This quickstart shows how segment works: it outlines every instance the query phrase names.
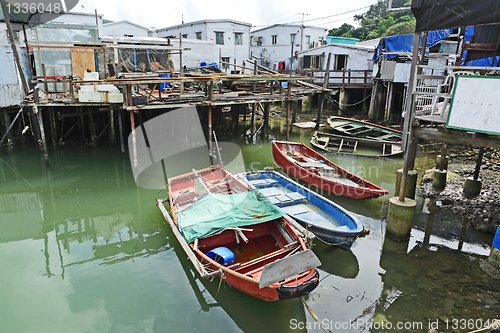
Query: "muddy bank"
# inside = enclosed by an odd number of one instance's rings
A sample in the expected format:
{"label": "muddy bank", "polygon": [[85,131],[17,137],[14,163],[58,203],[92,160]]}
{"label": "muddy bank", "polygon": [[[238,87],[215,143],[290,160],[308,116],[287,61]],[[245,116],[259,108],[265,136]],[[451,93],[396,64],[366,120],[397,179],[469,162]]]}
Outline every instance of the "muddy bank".
{"label": "muddy bank", "polygon": [[450,209],[457,214],[462,215],[468,219],[472,226],[481,232],[495,233],[500,223],[500,155],[498,150],[487,149],[484,155],[480,174],[479,178],[482,182],[482,188],[480,194],[474,198],[466,198],[463,194],[463,187],[466,178],[473,176],[475,169],[477,155],[480,149],[469,149],[458,146],[449,149],[448,154],[450,157],[448,169],[448,181],[445,189],[441,191],[436,191],[432,185],[432,170],[427,170],[422,179],[419,191],[423,197],[435,199],[437,205]]}

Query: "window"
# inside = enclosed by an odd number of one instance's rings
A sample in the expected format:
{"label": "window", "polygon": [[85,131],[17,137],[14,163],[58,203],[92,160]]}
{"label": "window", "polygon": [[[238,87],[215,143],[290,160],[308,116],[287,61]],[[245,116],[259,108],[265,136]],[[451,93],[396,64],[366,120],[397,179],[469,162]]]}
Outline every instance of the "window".
{"label": "window", "polygon": [[188,34],[183,34],[182,37],[183,39],[187,39],[188,38]]}
{"label": "window", "polygon": [[278,44],[277,40],[278,42],[278,36],[276,35],[272,35],[272,45],[276,45]]}
{"label": "window", "polygon": [[306,34],[306,44],[310,44],[311,42],[311,36],[307,36]]}
{"label": "window", "polygon": [[196,32],[196,39],[201,40],[202,38],[202,32]]}
{"label": "window", "polygon": [[263,42],[263,37],[257,37],[257,40],[256,45],[258,46],[262,46]]}
{"label": "window", "polygon": [[222,69],[226,69],[228,65],[228,64],[225,63],[230,63],[230,57],[221,57],[221,61],[224,63],[221,64],[222,68]]}
{"label": "window", "polygon": [[344,70],[344,68],[346,68],[347,63],[348,55],[335,55],[334,70]]}
{"label": "window", "polygon": [[235,45],[243,45],[243,33],[235,33]]}
{"label": "window", "polygon": [[319,55],[315,56],[311,56],[310,68],[313,69],[321,69],[321,56]]}
{"label": "window", "polygon": [[292,34],[290,35],[291,37],[291,43],[295,43],[296,38],[296,34]]}
{"label": "window", "polygon": [[216,44],[220,45],[224,45],[224,33],[222,32],[215,32],[216,36]]}

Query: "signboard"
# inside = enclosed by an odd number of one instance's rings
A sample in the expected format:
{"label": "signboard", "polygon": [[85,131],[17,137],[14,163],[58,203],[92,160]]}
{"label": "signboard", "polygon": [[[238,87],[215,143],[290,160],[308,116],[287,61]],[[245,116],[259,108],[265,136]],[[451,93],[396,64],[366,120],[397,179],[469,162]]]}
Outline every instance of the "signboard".
{"label": "signboard", "polygon": [[490,76],[457,76],[455,81],[451,104],[446,127],[455,129],[497,135],[500,135],[500,77]]}

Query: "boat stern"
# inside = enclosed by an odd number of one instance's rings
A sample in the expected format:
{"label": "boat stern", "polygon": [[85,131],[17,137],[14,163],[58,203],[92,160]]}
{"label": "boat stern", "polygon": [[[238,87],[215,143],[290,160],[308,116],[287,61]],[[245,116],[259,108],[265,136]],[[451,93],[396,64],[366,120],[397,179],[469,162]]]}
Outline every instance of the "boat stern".
{"label": "boat stern", "polygon": [[308,294],[312,291],[318,286],[319,282],[319,272],[315,269],[311,269],[307,275],[302,278],[285,283],[280,286],[276,288],[278,294],[279,300],[284,300],[303,296]]}

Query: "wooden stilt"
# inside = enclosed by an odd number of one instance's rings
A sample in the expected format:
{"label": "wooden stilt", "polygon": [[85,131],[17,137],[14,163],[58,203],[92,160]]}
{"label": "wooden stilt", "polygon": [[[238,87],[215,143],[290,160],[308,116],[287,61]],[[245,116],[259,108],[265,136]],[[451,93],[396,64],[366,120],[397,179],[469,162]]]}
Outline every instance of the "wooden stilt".
{"label": "wooden stilt", "polygon": [[119,134],[121,150],[122,153],[125,153],[124,138],[123,128],[123,124],[122,113],[123,109],[119,109],[118,112],[118,116]]}
{"label": "wooden stilt", "polygon": [[291,86],[291,82],[289,82],[288,85],[288,92],[287,97],[288,95],[287,106],[286,125],[286,139],[287,143],[289,141],[290,129],[290,122],[289,124],[290,116],[290,110]]}
{"label": "wooden stilt", "polygon": [[137,146],[135,128],[135,124],[134,111],[130,111],[130,116],[131,126],[132,134],[131,132],[132,138],[133,151],[134,161],[134,168],[137,172],[138,164],[138,159]]}
{"label": "wooden stilt", "polygon": [[378,88],[379,84],[377,79],[374,79],[372,92],[370,105],[368,115],[368,117],[370,121],[374,121],[376,116],[375,114],[376,112],[376,108],[378,108]]}
{"label": "wooden stilt", "polygon": [[268,133],[269,129],[269,119],[271,103],[265,103],[264,110],[264,133],[265,135]]}
{"label": "wooden stilt", "polygon": [[37,117],[40,130],[42,145],[44,154],[44,158],[47,165],[49,162],[48,150],[47,149],[45,133],[44,129],[43,120],[42,114],[40,109],[35,105],[34,108],[34,112],[36,117]]}
{"label": "wooden stilt", "polygon": [[4,120],[6,133],[7,135],[7,139],[12,141],[13,139],[12,133],[10,132],[8,132],[8,130],[10,127],[11,123],[11,119],[9,114],[8,113],[6,108],[4,108],[3,111]]}
{"label": "wooden stilt", "polygon": [[447,153],[447,149],[448,143],[446,142],[444,142],[441,151],[441,158],[439,168],[440,171],[442,171],[445,169],[445,165]]}
{"label": "wooden stilt", "polygon": [[291,127],[290,132],[292,132],[293,128],[293,124],[296,123],[296,119],[298,107],[299,102],[298,101],[294,101],[293,106],[293,112],[292,116]]}
{"label": "wooden stilt", "polygon": [[213,141],[212,122],[212,105],[209,105],[208,110],[208,126],[209,150],[209,155],[212,160],[213,154]]}
{"label": "wooden stilt", "polygon": [[51,131],[52,143],[53,147],[56,147],[57,145],[57,129],[54,114],[54,107],[50,107],[49,111],[49,115],[50,127]]}
{"label": "wooden stilt", "polygon": [[97,136],[95,124],[93,117],[93,111],[91,108],[89,111],[89,116],[90,122],[89,126],[91,137],[91,143],[93,146],[97,144],[96,140]]}
{"label": "wooden stilt", "polygon": [[[475,172],[474,173],[473,178],[476,182],[479,178],[479,175],[482,163],[482,161],[485,149],[484,147],[481,147],[479,153],[477,157],[476,164]],[[441,156],[447,156],[442,154]],[[442,159],[443,161],[443,158]]]}
{"label": "wooden stilt", "polygon": [[252,107],[251,125],[251,129],[252,135],[255,134],[256,128],[256,108],[257,104],[253,102]]}
{"label": "wooden stilt", "polygon": [[[315,130],[319,130],[321,121],[321,116],[324,108],[325,98],[325,92],[323,91],[320,98],[320,103],[317,116]],[[323,89],[327,89],[329,78],[331,59],[331,53],[329,53],[327,62],[325,70],[325,75],[323,85]]]}
{"label": "wooden stilt", "polygon": [[83,145],[85,142],[85,128],[83,116],[83,111],[82,107],[78,107],[78,111],[80,114],[79,118],[80,122],[80,131],[82,142]]}
{"label": "wooden stilt", "polygon": [[385,112],[384,119],[385,124],[389,124],[390,123],[390,119],[392,104],[393,95],[393,91],[394,83],[389,81],[388,84]]}
{"label": "wooden stilt", "polygon": [[110,110],[110,143],[114,143],[116,138],[116,131],[115,126],[114,111],[112,107]]}

